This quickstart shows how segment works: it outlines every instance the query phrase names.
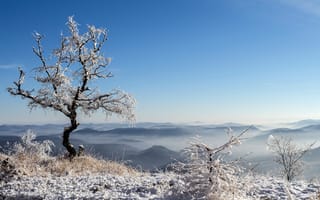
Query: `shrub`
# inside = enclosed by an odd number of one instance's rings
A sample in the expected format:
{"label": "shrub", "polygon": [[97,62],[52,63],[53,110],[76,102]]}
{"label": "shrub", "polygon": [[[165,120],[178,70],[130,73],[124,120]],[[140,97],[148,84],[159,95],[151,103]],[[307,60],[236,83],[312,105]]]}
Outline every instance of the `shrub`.
{"label": "shrub", "polygon": [[170,198],[205,199],[240,199],[246,195],[246,190],[241,189],[245,186],[239,181],[243,171],[241,167],[239,166],[238,161],[228,161],[223,158],[230,153],[232,146],[241,144],[242,135],[249,129],[247,129],[237,136],[231,135],[228,141],[223,145],[213,148],[203,143],[197,138],[192,142],[190,146],[184,150],[187,160],[184,162],[180,162],[175,165],[175,171],[182,173],[182,180],[185,184],[182,189],[179,185],[173,187]]}
{"label": "shrub", "polygon": [[14,145],[14,152],[16,155],[20,155],[31,156],[32,158],[43,159],[49,159],[50,157],[50,153],[52,153],[52,147],[54,147],[55,146],[53,142],[49,140],[45,140],[41,142],[39,142],[35,141],[36,137],[36,134],[31,130],[27,130],[27,131],[21,138],[21,143],[18,143]]}
{"label": "shrub", "polygon": [[291,181],[298,176],[302,174],[303,170],[303,164],[302,159],[305,154],[309,151],[310,151],[312,147],[315,143],[310,144],[307,146],[302,148],[297,145],[293,143],[292,138],[283,136],[277,137],[270,135],[268,139],[267,145],[269,150],[273,152],[275,155],[275,162],[279,164],[282,168],[281,172],[285,179],[290,182]]}

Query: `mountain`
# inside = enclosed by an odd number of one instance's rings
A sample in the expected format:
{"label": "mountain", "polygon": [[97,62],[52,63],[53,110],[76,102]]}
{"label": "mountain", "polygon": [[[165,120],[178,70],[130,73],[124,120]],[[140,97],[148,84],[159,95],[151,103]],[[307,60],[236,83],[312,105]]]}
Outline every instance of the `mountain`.
{"label": "mountain", "polygon": [[[179,124],[165,123],[153,123],[150,122],[146,123],[138,123],[133,125],[135,126],[130,128],[128,124],[120,123],[91,124],[81,124],[78,129],[73,133],[85,134],[89,133],[102,134],[119,134],[142,135],[146,134],[153,135],[182,135],[201,130],[209,129],[217,131],[223,131],[229,127],[236,131],[240,131],[245,129],[250,126],[234,123],[218,124],[212,125],[208,124],[204,125]],[[0,125],[0,135],[16,135],[20,136],[25,133],[29,129],[34,131],[38,135],[44,135],[61,134],[66,124],[46,124],[42,125]],[[259,129],[253,126],[252,125],[251,130],[257,130]]]}
{"label": "mountain", "polygon": [[320,124],[314,124],[316,125],[311,125],[300,128],[302,130],[305,132],[312,131],[320,131]]}
{"label": "mountain", "polygon": [[0,125],[0,136],[3,135],[15,135],[20,136],[24,134],[27,130],[31,130],[35,132],[38,135],[44,135],[61,134],[65,125],[59,124],[61,125],[55,124],[46,124],[44,125]]}
{"label": "mountain", "polygon": [[285,125],[286,125],[292,128],[296,128],[295,129],[304,127],[314,125],[318,125],[320,124],[320,120],[316,119],[304,119],[306,120],[295,121],[297,122],[292,122],[284,124]]}
{"label": "mountain", "polygon": [[138,149],[126,144],[87,144],[85,145],[86,151],[95,156],[110,160],[123,161],[127,160],[127,157],[134,154],[138,154],[139,150]]}
{"label": "mountain", "polygon": [[293,139],[298,141],[302,143],[306,140],[311,140],[315,141],[316,140],[320,140],[320,124],[316,124],[318,125],[311,125],[299,128],[294,129],[292,128],[277,128],[269,130],[263,131],[258,135],[254,137],[250,138],[250,140],[257,141],[262,140],[266,140],[269,136],[270,135],[279,136],[283,136],[292,137]]}
{"label": "mountain", "polygon": [[159,145],[155,145],[150,148],[147,149],[142,151],[135,155],[127,156],[126,158],[127,160],[131,160],[130,165],[147,170],[154,170],[162,168],[162,167],[182,158],[179,152],[176,152]]}
{"label": "mountain", "polygon": [[[203,124],[192,124],[194,125],[182,124],[176,125],[168,123],[143,123],[133,128],[125,127],[124,124],[99,124],[96,126],[93,124],[82,124],[79,129],[72,133],[70,139],[72,144],[77,148],[81,144],[85,145],[86,152],[106,159],[126,162],[130,160],[130,165],[145,170],[153,170],[161,168],[172,162],[181,158],[179,151],[187,146],[192,141],[193,136],[199,135],[202,142],[212,147],[216,147],[223,144],[229,139],[230,135],[226,135],[226,131],[229,127],[233,130],[233,134],[237,135],[248,128],[249,126],[231,123],[217,125]],[[261,130],[255,126],[251,126],[248,131],[243,137],[247,139],[242,141],[242,145],[236,146],[232,149],[234,156],[242,156],[249,152],[252,158],[252,162],[256,161],[269,168],[268,163],[272,163],[271,153],[267,151],[266,146],[267,139],[271,134],[275,136],[283,135],[291,137],[295,143],[304,144],[309,144],[316,140],[320,140],[320,124],[311,124],[311,125],[295,128],[278,128],[267,130]],[[7,140],[11,145],[19,141],[22,134],[31,128],[38,135],[36,141],[51,140],[57,145],[53,148],[55,155],[64,153],[65,149],[62,145],[61,130],[64,125],[4,125],[0,126],[0,151],[8,147]],[[320,150],[313,150],[306,156],[306,160],[314,166],[320,166],[320,162],[317,162],[317,156],[320,155]],[[303,123],[310,123],[316,121],[304,121]]]}
{"label": "mountain", "polygon": [[292,133],[297,134],[305,132],[304,128],[293,129],[289,128],[275,128],[277,129],[272,129],[268,131],[266,131],[266,133],[271,134],[281,134]]}
{"label": "mountain", "polygon": [[0,136],[0,152],[6,152],[11,151],[15,143],[18,143],[16,142],[20,141],[20,137],[16,136]]}
{"label": "mountain", "polygon": [[76,131],[72,134],[86,134],[91,135],[89,134],[96,135],[101,135],[105,134],[107,135],[111,135],[126,136],[124,135],[133,136],[180,136],[187,135],[191,133],[189,129],[183,128],[173,127],[171,128],[117,128],[110,130],[102,131],[98,131],[94,129],[88,128],[81,129],[77,131]]}
{"label": "mountain", "polygon": [[86,135],[94,134],[94,135],[98,134],[102,134],[108,131],[103,131],[90,128],[85,128],[77,130],[72,133],[73,135],[78,134],[83,135],[88,134]]}

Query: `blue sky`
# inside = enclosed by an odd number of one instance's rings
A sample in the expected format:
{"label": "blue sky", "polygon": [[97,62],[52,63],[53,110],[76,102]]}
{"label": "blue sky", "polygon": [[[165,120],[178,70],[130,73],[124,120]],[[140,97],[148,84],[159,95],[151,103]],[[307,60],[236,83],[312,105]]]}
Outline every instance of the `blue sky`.
{"label": "blue sky", "polygon": [[[100,85],[101,90],[109,88],[120,88],[134,95],[138,103],[136,109],[137,121],[170,122],[191,122],[198,121],[212,123],[228,122],[232,121],[250,124],[289,121],[310,118],[320,118],[320,2],[313,0],[191,0],[131,0],[81,1],[0,0],[0,102],[1,108],[0,123],[55,123],[64,122],[65,118],[61,114],[49,111],[37,110],[30,112],[25,101],[9,95],[6,90],[18,76],[17,67],[22,66],[27,72],[40,64],[32,52],[33,41],[32,32],[37,31],[45,35],[44,46],[48,53],[57,46],[60,33],[66,31],[67,17],[72,15],[80,25],[80,30],[84,32],[87,24],[91,24],[109,29],[109,38],[104,50],[106,56],[112,58],[110,69],[115,77]],[[107,119],[100,113],[89,117],[81,116],[81,122],[103,122]],[[25,86],[34,87],[32,80],[28,79]]]}

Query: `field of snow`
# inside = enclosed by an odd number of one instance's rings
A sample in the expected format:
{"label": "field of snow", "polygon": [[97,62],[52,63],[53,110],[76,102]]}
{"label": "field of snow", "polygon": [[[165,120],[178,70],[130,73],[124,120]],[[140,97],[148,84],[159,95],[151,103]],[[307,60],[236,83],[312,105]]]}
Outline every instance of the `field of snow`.
{"label": "field of snow", "polygon": [[[143,173],[136,175],[118,175],[104,174],[77,176],[54,176],[44,177],[36,176],[32,177],[24,176],[18,178],[7,183],[2,183],[0,190],[0,199],[189,199],[188,188],[188,184],[184,182],[179,175],[172,173],[156,173],[150,174]],[[246,184],[249,189],[246,197],[240,199],[297,199],[302,200],[313,199],[317,199],[317,192],[319,196],[320,184],[308,183],[301,181],[288,184],[281,180],[274,178],[256,177],[249,180]]]}
{"label": "field of snow", "polygon": [[174,176],[162,174],[148,175],[145,174],[137,176],[116,176],[108,174],[101,175],[53,177],[23,177],[3,185],[0,192],[2,198],[17,198],[48,199],[128,199],[156,199],[163,196],[164,190],[165,192],[173,179]]}

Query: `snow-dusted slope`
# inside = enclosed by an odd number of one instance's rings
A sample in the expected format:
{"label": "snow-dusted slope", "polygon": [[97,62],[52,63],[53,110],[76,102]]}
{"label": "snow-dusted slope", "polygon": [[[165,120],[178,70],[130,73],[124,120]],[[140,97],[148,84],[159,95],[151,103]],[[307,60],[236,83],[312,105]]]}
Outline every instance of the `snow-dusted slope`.
{"label": "snow-dusted slope", "polygon": [[162,198],[170,185],[174,184],[174,180],[178,179],[172,174],[146,174],[121,176],[117,175],[103,174],[98,175],[74,176],[48,177],[22,177],[5,184],[0,187],[0,199],[13,198],[48,199],[129,199],[157,199]]}
{"label": "snow-dusted slope", "polygon": [[[0,186],[0,199],[90,199],[182,199],[188,199],[188,195],[184,196],[182,194],[188,191],[188,185],[182,181],[179,176],[173,173],[160,173],[150,174],[143,173],[136,175],[113,175],[107,174],[76,176],[71,176],[29,177],[25,176]],[[298,199],[300,200],[315,199],[320,187],[319,184],[307,183],[302,181],[289,184],[276,178],[259,177],[253,177],[244,179],[245,183],[249,189],[247,195],[244,199]],[[178,187],[181,191],[177,190]]]}

